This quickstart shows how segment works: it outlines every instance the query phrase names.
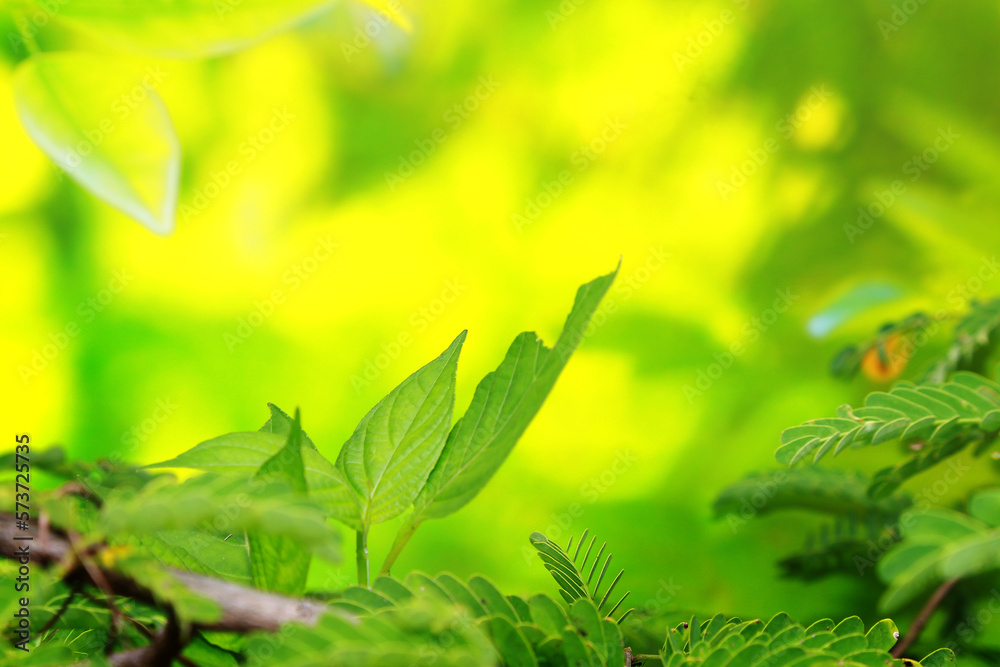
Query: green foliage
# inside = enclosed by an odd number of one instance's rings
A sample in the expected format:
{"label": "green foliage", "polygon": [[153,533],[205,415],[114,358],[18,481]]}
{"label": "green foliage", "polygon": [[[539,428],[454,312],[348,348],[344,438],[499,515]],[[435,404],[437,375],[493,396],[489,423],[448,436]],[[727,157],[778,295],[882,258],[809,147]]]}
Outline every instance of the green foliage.
{"label": "green foliage", "polygon": [[372,524],[385,522],[406,511],[413,503],[438,461],[451,425],[454,403],[455,381],[458,358],[465,335],[463,331],[440,356],[407,378],[375,406],[363,419],[339,453],[335,465],[354,496],[359,513],[345,522],[357,531],[367,531]]}
{"label": "green foliage", "polygon": [[878,574],[889,586],[880,603],[882,610],[893,611],[912,601],[933,587],[947,581],[956,581],[995,571],[1000,569],[1000,489],[994,488],[978,492],[969,501],[969,514],[945,509],[931,508],[908,515],[902,523],[903,540],[879,561]]}
{"label": "green foliage", "polygon": [[[371,588],[351,587],[341,592],[330,604],[340,610],[360,617],[360,633],[379,632],[378,637],[369,635],[367,645],[350,643],[359,636],[338,634],[342,629],[352,627],[339,618],[324,620],[320,627],[297,631],[293,650],[280,654],[291,660],[297,651],[306,650],[307,664],[326,664],[322,660],[337,660],[336,654],[346,645],[357,664],[381,664],[388,646],[401,659],[411,660],[428,653],[428,648],[416,642],[408,650],[394,642],[401,641],[400,631],[422,626],[414,617],[431,608],[436,608],[436,626],[441,637],[454,635],[429,650],[443,656],[447,664],[494,665],[497,656],[506,665],[548,665],[568,667],[581,664],[596,667],[621,666],[625,659],[623,637],[618,625],[599,612],[597,604],[588,597],[568,600],[565,608],[548,596],[537,594],[527,601],[515,596],[505,596],[485,577],[475,576],[464,582],[449,573],[434,576],[412,571],[403,581],[385,576],[378,577]],[[441,644],[461,648],[458,654],[446,654]],[[302,646],[320,647],[314,655]],[[248,654],[252,655],[256,644],[252,642]]]}
{"label": "green foliage", "polygon": [[[301,596],[305,591],[311,553],[301,548],[295,540],[284,537],[277,537],[248,531],[247,538],[254,586],[261,589]],[[305,479],[302,452],[302,431],[298,412],[290,426],[286,445],[263,464],[250,482],[267,486],[273,483],[287,484],[298,497],[306,498],[308,493]],[[274,433],[276,420],[288,417],[275,408],[268,423]]]}
{"label": "green foliage", "polygon": [[915,456],[902,464],[880,471],[873,480],[869,491],[874,498],[882,498],[893,492],[904,481],[973,444],[979,453],[994,442],[1000,427],[1000,384],[970,372],[959,372],[945,385],[901,383],[888,392],[875,392],[866,397],[864,407],[840,406],[836,418],[812,420],[784,431],[775,456],[779,463],[793,465],[808,458],[815,462],[831,451],[835,456],[847,447],[856,448],[898,440],[905,444],[917,444]]}
{"label": "green foliage", "polygon": [[836,624],[830,620],[821,620],[807,627],[795,623],[785,614],[778,614],[765,624],[760,619],[744,622],[719,615],[700,623],[696,617],[668,631],[666,641],[659,654],[665,667],[700,665],[719,667],[740,667],[756,665],[781,666],[829,666],[840,665],[882,667],[889,665],[937,665],[944,655],[953,660],[953,653],[946,649],[929,656],[919,663],[892,659],[888,652],[900,634],[890,620],[881,621],[866,632],[860,617],[850,617]]}
{"label": "green foliage", "polygon": [[[588,531],[584,531],[575,549],[572,549],[573,542],[571,538],[565,550],[540,533],[532,533],[531,542],[545,566],[560,587],[560,593],[566,602],[573,602],[580,599],[589,599],[595,602],[598,610],[603,610],[609,601],[613,591],[625,571],[621,570],[610,581],[603,594],[600,589],[613,555],[609,551],[602,565],[601,558],[607,546],[606,542],[602,543],[597,552],[593,551],[597,538],[595,534],[587,543]],[[610,618],[630,593],[626,592],[607,612],[602,612],[606,618]],[[620,616],[617,622],[621,623],[634,609],[629,609]],[[581,551],[586,542],[586,551]],[[573,551],[573,557],[569,556],[569,551]]]}
{"label": "green foliage", "polygon": [[[466,334],[462,332],[443,354],[410,376],[370,410],[341,449],[334,464],[322,455],[304,433],[301,451],[304,481],[309,498],[323,506],[326,515],[358,531],[358,582],[365,583],[368,578],[367,534],[371,525],[388,521],[412,507],[382,568],[386,573],[418,526],[427,519],[444,517],[468,503],[490,480],[537,413],[584,334],[590,320],[617,274],[617,270],[580,287],[559,339],[550,350],[532,332],[518,335],[500,366],[479,383],[467,413],[452,426],[457,359]],[[149,467],[183,467],[240,477],[252,476],[278,454],[292,432],[288,416],[271,404],[271,417],[260,431],[228,434],[202,443],[175,458]]]}
{"label": "green foliage", "polygon": [[571,355],[585,335],[589,323],[618,273],[620,266],[614,271],[580,287],[562,331],[553,348],[549,349],[531,332],[522,333],[514,340],[500,366],[480,380],[466,414],[452,427],[441,455],[416,499],[413,511],[400,529],[382,572],[388,572],[397,555],[417,527],[427,519],[445,517],[461,508],[477,495],[504,461],[541,407]]}
{"label": "green foliage", "polygon": [[[494,474],[540,408],[615,277],[616,271],[581,287],[559,339],[550,350],[529,332],[517,337],[500,366],[481,381],[464,416],[452,425],[458,359],[465,331],[440,356],[404,380],[367,413],[332,463],[303,430],[298,410],[293,418],[273,404],[261,430],[217,437],[150,469],[183,467],[202,471],[185,482],[125,465],[91,467],[67,463],[59,453],[38,456],[40,466],[79,485],[38,500],[53,529],[86,535],[69,546],[91,580],[69,580],[60,569],[46,570],[49,594],[50,621],[68,623],[73,597],[84,587],[107,593],[102,570],[127,579],[140,596],[126,603],[133,628],[123,634],[109,632],[86,639],[125,649],[148,642],[147,625],[180,633],[184,658],[197,664],[341,665],[434,664],[454,666],[619,667],[659,660],[666,666],[938,665],[952,658],[949,651],[934,653],[921,663],[894,659],[888,652],[899,636],[893,621],[883,620],[866,633],[858,617],[800,626],[781,613],[766,624],[717,616],[700,624],[696,618],[669,630],[658,655],[632,650],[621,622],[635,610],[618,611],[630,593],[615,594],[625,570],[612,574],[612,554],[587,531],[564,548],[537,532],[529,540],[558,586],[562,603],[542,593],[527,597],[503,594],[487,577],[411,572],[402,578],[381,575],[368,585],[368,529],[409,511],[384,568],[385,572],[415,529],[426,519],[445,517],[470,501]],[[1000,524],[1000,491],[986,491],[971,499],[970,516],[935,509],[909,515],[909,496],[873,497],[862,475],[809,468],[751,476],[720,494],[715,513],[742,517],[784,509],[806,509],[834,517],[835,535],[785,568],[804,578],[824,575],[858,553],[858,527],[868,527],[872,535],[888,522],[907,526],[903,543],[879,563],[879,575],[891,582],[886,605],[895,608],[944,578],[974,577],[1000,569],[996,529]],[[886,425],[897,423],[890,436],[905,439],[929,418],[956,426],[947,437],[985,440],[1000,427],[1000,385],[966,373],[943,387],[907,385],[870,398],[867,407],[794,429],[779,457],[794,449],[787,462],[799,461],[801,448],[822,453],[849,438],[856,445],[884,442]],[[268,595],[267,602],[307,610],[308,622],[287,624],[280,632],[214,632],[231,613],[226,600],[188,587],[185,570],[291,598]],[[305,586],[312,557],[339,558],[339,533],[328,520],[334,519],[357,531],[359,586],[308,594]],[[65,665],[84,650],[95,666],[106,659],[78,636],[52,632],[32,658]],[[940,446],[942,427],[933,428],[928,446]],[[101,613],[99,598],[89,591],[86,598]],[[108,603],[109,616],[122,614]],[[108,620],[90,608],[93,619]]]}

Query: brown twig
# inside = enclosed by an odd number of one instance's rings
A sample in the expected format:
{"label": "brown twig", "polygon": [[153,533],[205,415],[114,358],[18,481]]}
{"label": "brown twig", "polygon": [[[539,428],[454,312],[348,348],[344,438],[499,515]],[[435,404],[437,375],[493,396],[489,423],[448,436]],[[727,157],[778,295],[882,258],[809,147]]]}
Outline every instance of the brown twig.
{"label": "brown twig", "polygon": [[919,636],[925,626],[933,615],[937,608],[954,586],[960,580],[956,578],[946,581],[937,588],[914,620],[908,632],[903,639],[892,649],[891,654],[894,658],[901,658]]}
{"label": "brown twig", "polygon": [[[258,631],[274,632],[286,624],[294,622],[312,626],[325,613],[337,613],[321,602],[303,599],[297,599],[244,587],[227,581],[193,573],[166,569],[180,584],[216,605],[221,613],[214,622],[195,624],[196,629],[243,633]],[[90,554],[91,562],[113,591],[120,596],[132,597],[161,608],[163,604],[157,601],[149,590],[123,573],[113,569],[103,569],[96,564],[102,561],[98,556],[104,547],[97,544]],[[60,563],[73,551],[68,539],[53,530],[45,541],[37,540],[31,543],[31,561],[40,565]],[[0,557],[17,558],[17,544],[13,537],[25,533],[17,529],[14,515],[0,512]],[[35,533],[37,524],[33,524],[31,532]]]}

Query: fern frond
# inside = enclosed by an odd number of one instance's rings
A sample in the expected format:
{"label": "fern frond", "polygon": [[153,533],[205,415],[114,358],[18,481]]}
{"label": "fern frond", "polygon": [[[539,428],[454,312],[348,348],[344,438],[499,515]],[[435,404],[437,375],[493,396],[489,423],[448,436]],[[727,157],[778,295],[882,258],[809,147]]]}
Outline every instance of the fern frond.
{"label": "fern frond", "polygon": [[[608,553],[601,566],[599,575],[595,582],[594,577],[607,546],[606,542],[601,545],[593,559],[589,559],[597,540],[595,535],[588,541],[589,530],[585,530],[574,551],[572,536],[565,550],[541,533],[533,533],[530,538],[546,568],[556,581],[560,588],[560,593],[566,602],[571,604],[578,599],[587,598],[593,600],[599,610],[603,609],[611,598],[611,594],[625,571],[620,569],[602,594],[600,589],[607,573],[613,554]],[[604,616],[609,618],[617,610],[631,591],[624,594]],[[634,610],[629,608],[618,620],[618,624]],[[586,549],[581,559],[581,552],[586,542]]]}
{"label": "fern frond", "polygon": [[993,443],[1000,428],[1000,384],[973,373],[959,371],[949,383],[915,385],[904,382],[888,392],[875,392],[866,397],[864,407],[841,406],[836,418],[813,420],[786,430],[782,433],[780,446],[775,455],[779,463],[793,465],[810,457],[815,463],[828,453],[838,454],[847,447],[856,448],[896,440],[913,445],[918,454],[904,464],[879,472],[869,492],[875,497],[883,497],[894,490],[901,482],[975,443],[980,445],[979,451]]}
{"label": "fern frond", "polygon": [[781,667],[797,665],[883,665],[890,667],[937,665],[942,658],[954,655],[949,649],[943,649],[928,656],[920,663],[895,659],[888,653],[900,635],[894,623],[887,619],[875,624],[866,633],[862,620],[854,615],[837,624],[826,618],[807,627],[795,623],[785,614],[781,612],[765,624],[760,619],[744,622],[719,615],[700,623],[696,617],[667,631],[666,640],[660,652],[661,663],[668,667],[698,667],[704,665],[719,667],[754,664]]}

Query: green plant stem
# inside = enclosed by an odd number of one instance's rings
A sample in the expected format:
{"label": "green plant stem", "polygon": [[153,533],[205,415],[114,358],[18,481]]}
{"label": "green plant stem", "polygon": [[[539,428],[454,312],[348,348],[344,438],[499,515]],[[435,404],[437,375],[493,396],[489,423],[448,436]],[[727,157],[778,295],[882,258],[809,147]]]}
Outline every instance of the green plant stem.
{"label": "green plant stem", "polygon": [[956,578],[943,582],[932,595],[913,622],[908,632],[900,643],[894,647],[890,654],[895,658],[901,658],[909,648],[917,639],[925,626],[938,607],[959,580]]}
{"label": "green plant stem", "polygon": [[400,528],[392,547],[384,562],[380,571],[380,575],[388,576],[393,565],[403,549],[406,545],[420,523],[414,523],[412,520]]}
{"label": "green plant stem", "polygon": [[369,554],[367,541],[368,539],[368,528],[366,525],[363,529],[357,532],[356,543],[357,574],[358,578],[358,584],[367,588],[369,585]]}

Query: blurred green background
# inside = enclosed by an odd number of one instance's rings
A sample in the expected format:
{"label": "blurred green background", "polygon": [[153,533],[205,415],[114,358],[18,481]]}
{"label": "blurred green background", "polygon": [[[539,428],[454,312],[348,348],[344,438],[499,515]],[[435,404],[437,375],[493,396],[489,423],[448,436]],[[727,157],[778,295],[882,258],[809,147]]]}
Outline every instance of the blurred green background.
{"label": "blurred green background", "polygon": [[[792,514],[732,527],[712,518],[711,501],[721,488],[752,471],[770,469],[781,429],[858,400],[876,384],[862,377],[850,384],[828,377],[829,359],[841,344],[915,308],[960,308],[968,298],[1000,291],[977,273],[992,264],[1000,233],[999,7],[983,0],[949,3],[912,0],[675,2],[584,0],[458,2],[406,2],[411,31],[380,21],[370,8],[348,3],[243,53],[207,60],[153,60],[114,51],[123,62],[166,72],[158,89],[166,100],[184,148],[178,227],[162,239],[91,196],[59,172],[28,139],[15,116],[8,79],[20,56],[5,42],[0,68],[0,248],[5,289],[2,336],[7,379],[0,387],[7,427],[89,459],[118,454],[146,462],[163,460],[221,433],[258,428],[267,418],[266,401],[303,412],[304,427],[331,458],[366,411],[404,377],[439,353],[462,328],[470,331],[459,368],[457,413],[518,332],[535,329],[551,343],[563,323],[577,286],[624,263],[605,310],[522,441],[486,491],[457,515],[422,527],[396,567],[487,574],[510,593],[552,588],[527,544],[535,529],[563,539],[588,527],[609,542],[639,608],[669,584],[671,607],[756,616],[784,609],[802,620],[872,611],[879,591],[868,579],[845,575],[814,584],[781,579],[774,560],[800,547],[815,520]],[[899,457],[897,452],[873,450],[837,461],[869,472]],[[313,568],[315,586],[345,584],[354,578],[349,558],[343,569]],[[54,29],[39,36],[45,46],[71,48],[83,38]],[[372,536],[377,562],[395,531],[388,525]],[[49,344],[58,348],[36,373],[24,372]],[[231,160],[242,167],[228,182],[221,174]],[[866,293],[878,308],[859,308]],[[771,311],[782,294],[790,307]]]}

